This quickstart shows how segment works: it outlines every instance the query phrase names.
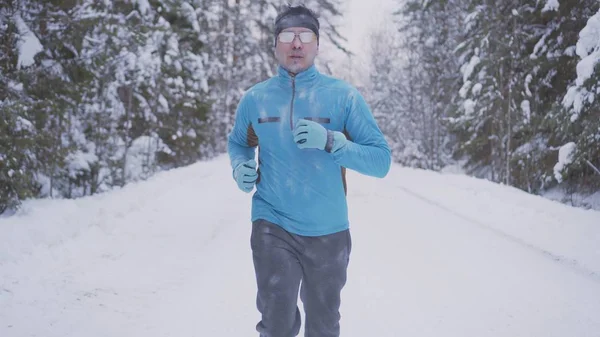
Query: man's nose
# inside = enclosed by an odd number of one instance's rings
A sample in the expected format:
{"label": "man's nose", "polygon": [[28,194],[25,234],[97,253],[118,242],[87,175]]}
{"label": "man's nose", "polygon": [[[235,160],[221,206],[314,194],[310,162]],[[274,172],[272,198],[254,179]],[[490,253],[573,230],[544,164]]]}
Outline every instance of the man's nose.
{"label": "man's nose", "polygon": [[295,36],[293,41],[292,42],[292,46],[296,49],[300,49],[302,46],[302,42],[300,40],[299,36]]}

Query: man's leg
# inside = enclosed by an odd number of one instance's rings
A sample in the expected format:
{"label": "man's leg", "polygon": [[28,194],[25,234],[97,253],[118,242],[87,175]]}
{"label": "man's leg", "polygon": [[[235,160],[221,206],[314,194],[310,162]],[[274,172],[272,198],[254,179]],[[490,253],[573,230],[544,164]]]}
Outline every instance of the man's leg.
{"label": "man's leg", "polygon": [[297,305],[298,291],[302,275],[302,270],[298,258],[298,247],[291,235],[278,226],[263,220],[254,221],[251,237],[251,244],[257,284],[257,308],[263,317],[256,327],[261,337],[293,337],[298,335],[300,328],[300,312]]}
{"label": "man's leg", "polygon": [[310,238],[303,238],[304,253],[301,258],[304,271],[301,289],[301,298],[303,302],[306,314],[305,327],[305,337],[340,337],[340,315],[339,310],[341,302],[341,291],[346,282],[347,270],[351,248],[351,238],[349,230],[325,236]]}

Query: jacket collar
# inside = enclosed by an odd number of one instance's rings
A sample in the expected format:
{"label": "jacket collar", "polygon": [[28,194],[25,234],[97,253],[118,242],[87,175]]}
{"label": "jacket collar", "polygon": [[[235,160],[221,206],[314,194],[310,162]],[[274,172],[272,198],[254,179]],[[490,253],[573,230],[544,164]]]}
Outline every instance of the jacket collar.
{"label": "jacket collar", "polygon": [[320,73],[319,72],[314,64],[302,72],[301,72],[294,75],[289,73],[286,69],[281,66],[282,65],[278,66],[278,76],[281,82],[286,85],[290,84],[294,78],[296,86],[310,85],[314,84],[317,80]]}

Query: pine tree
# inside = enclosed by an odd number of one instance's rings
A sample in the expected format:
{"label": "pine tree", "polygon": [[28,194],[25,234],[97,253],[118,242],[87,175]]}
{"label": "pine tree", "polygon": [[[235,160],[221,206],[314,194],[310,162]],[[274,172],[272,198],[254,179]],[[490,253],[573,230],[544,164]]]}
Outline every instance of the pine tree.
{"label": "pine tree", "polygon": [[530,102],[523,96],[528,90],[524,88],[526,81],[526,75],[523,70],[528,67],[528,54],[525,48],[530,37],[525,30],[528,24],[526,15],[531,9],[527,1],[507,0],[496,2],[475,0],[470,3],[471,12],[466,19],[466,35],[457,50],[461,53],[463,84],[459,92],[459,109],[453,126],[459,140],[457,153],[467,155],[467,166],[473,174],[510,185],[519,185],[520,181],[514,182],[515,155],[527,139],[528,126],[531,120],[531,111]]}
{"label": "pine tree", "polygon": [[88,194],[89,167],[86,158],[86,151],[78,141],[78,120],[85,90],[90,84],[91,74],[82,60],[82,44],[86,33],[95,22],[77,17],[77,2],[62,2],[30,1],[31,28],[39,39],[43,49],[38,55],[39,61],[35,70],[29,73],[26,87],[30,96],[36,101],[35,112],[39,135],[44,143],[39,146],[39,158],[47,158],[41,161],[40,177],[46,177],[47,192],[39,196],[62,197],[80,196]]}
{"label": "pine tree", "polygon": [[564,117],[564,109],[560,103],[568,85],[573,79],[573,73],[561,70],[574,67],[576,61],[573,52],[577,37],[577,32],[582,29],[581,18],[585,16],[581,10],[587,6],[585,3],[564,2],[557,8],[552,7],[550,1],[533,3],[518,14],[526,23],[521,28],[526,38],[523,43],[525,50],[521,55],[521,69],[519,80],[521,101],[520,106],[525,118],[524,126],[518,131],[519,146],[515,149],[513,159],[513,184],[529,192],[538,193],[553,185],[553,167],[556,161],[557,148],[564,143],[568,133],[565,128]]}
{"label": "pine tree", "polygon": [[208,122],[210,110],[215,107],[214,103],[209,101],[209,83],[213,81],[210,77],[209,68],[204,64],[208,61],[206,46],[207,42],[200,27],[201,23],[207,20],[202,15],[201,8],[194,7],[197,2],[183,2],[162,5],[158,15],[162,18],[164,34],[161,39],[158,56],[162,63],[162,71],[156,81],[158,85],[155,93],[148,97],[159,97],[157,102],[153,105],[158,113],[157,132],[161,146],[157,157],[160,169],[183,166],[188,165],[200,159],[210,157],[214,151],[211,145],[212,139],[212,131]]}
{"label": "pine tree", "polygon": [[576,186],[579,191],[586,193],[592,193],[600,190],[600,135],[600,109],[599,94],[600,68],[596,65],[600,59],[600,36],[599,32],[600,26],[600,13],[598,1],[588,1],[579,7],[579,11],[586,20],[582,20],[587,25],[579,31],[578,40],[575,46],[577,64],[575,68],[577,77],[571,82],[562,102],[565,109],[563,122],[567,127],[568,132],[565,141],[574,143],[575,149],[570,157],[571,162],[562,170],[558,167],[555,173],[560,181],[566,176],[568,184]]}
{"label": "pine tree", "polygon": [[[98,193],[150,176],[156,171],[190,164],[225,151],[227,133],[239,98],[250,86],[274,74],[273,37],[272,26],[279,0],[247,1],[187,0],[126,0],[110,1],[78,0],[72,1],[12,0],[0,9],[0,111],[2,118],[0,141],[0,188],[3,192],[0,209],[17,206],[22,199],[30,197],[76,197]],[[328,20],[340,14],[337,1],[325,0],[312,3]],[[36,44],[35,58],[20,52],[21,44],[27,41]],[[323,35],[341,39],[332,23],[324,22]],[[36,38],[25,39],[27,33]]]}
{"label": "pine tree", "polygon": [[[2,193],[0,200],[0,213],[9,208],[17,208],[24,199],[37,196],[43,187],[39,177],[51,169],[53,162],[59,162],[63,157],[60,143],[61,125],[55,122],[60,115],[50,103],[59,102],[52,99],[51,94],[36,92],[36,81],[41,72],[40,65],[34,60],[42,49],[34,27],[33,17],[39,14],[40,8],[35,2],[12,1],[0,10],[0,18],[2,53],[0,57],[1,75],[0,84],[1,100],[0,107],[2,135],[0,145],[0,189]],[[49,156],[49,149],[53,149],[57,152]]]}
{"label": "pine tree", "polygon": [[[392,55],[406,55],[403,61],[388,73],[393,74],[397,83],[386,83],[382,86],[396,88],[394,95],[388,95],[387,100],[394,100],[396,106],[388,108],[390,114],[396,114],[396,124],[402,126],[388,136],[401,139],[397,149],[400,153],[397,160],[407,165],[422,168],[438,170],[451,162],[448,127],[446,121],[453,107],[453,98],[459,84],[456,70],[458,60],[452,53],[457,41],[461,18],[460,1],[408,1],[397,13],[399,23],[398,34],[404,37],[399,52],[392,51]],[[374,58],[381,58],[380,53],[374,53]]]}
{"label": "pine tree", "polygon": [[365,94],[365,99],[369,101],[375,118],[389,141],[395,161],[407,164],[413,157],[401,155],[402,151],[411,145],[406,144],[413,139],[406,132],[413,129],[405,127],[410,118],[410,113],[403,103],[402,98],[412,98],[413,96],[402,95],[399,91],[402,87],[403,78],[398,70],[401,65],[396,55],[402,55],[401,46],[391,31],[382,29],[370,35],[371,51],[370,79]]}

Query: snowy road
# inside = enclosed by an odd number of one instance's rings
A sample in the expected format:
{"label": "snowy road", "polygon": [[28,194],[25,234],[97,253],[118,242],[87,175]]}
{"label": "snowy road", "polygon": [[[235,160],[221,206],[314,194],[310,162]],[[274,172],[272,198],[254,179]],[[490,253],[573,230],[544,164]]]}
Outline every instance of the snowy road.
{"label": "snowy road", "polygon": [[[349,173],[349,198],[351,213],[353,245],[348,282],[342,298],[342,337],[381,336],[541,336],[600,336],[600,213],[571,208],[489,183],[467,178],[394,167],[388,179],[378,180]],[[250,196],[236,190],[225,157],[214,161],[162,174],[154,179],[106,195],[78,201],[57,201],[34,204],[25,215],[0,221],[0,336],[86,337],[107,336],[257,336],[253,329],[259,318],[254,305],[255,286],[249,243],[249,217]]]}

